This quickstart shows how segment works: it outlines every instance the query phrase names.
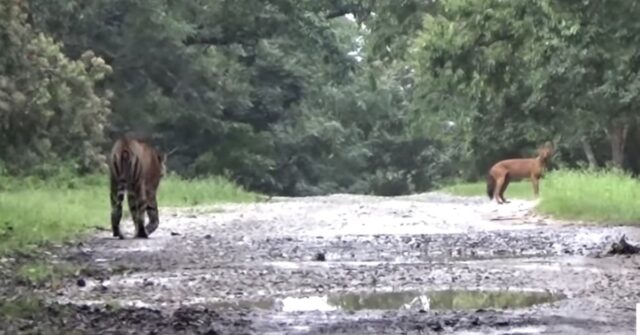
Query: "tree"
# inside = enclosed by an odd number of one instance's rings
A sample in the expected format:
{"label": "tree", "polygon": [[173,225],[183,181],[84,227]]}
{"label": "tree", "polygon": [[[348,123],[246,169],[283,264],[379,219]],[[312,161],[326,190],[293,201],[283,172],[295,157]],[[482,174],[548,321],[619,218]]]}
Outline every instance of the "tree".
{"label": "tree", "polygon": [[61,45],[45,34],[36,32],[28,22],[28,8],[25,1],[9,0],[0,3],[0,49],[4,51],[0,55],[0,142],[0,161],[11,171],[33,172],[32,167],[48,162],[70,161],[83,170],[94,169],[104,162],[100,147],[104,139],[103,129],[109,112],[109,94],[101,89],[99,84],[112,69],[101,59],[89,51],[81,54],[78,60],[71,60],[63,54]]}
{"label": "tree", "polygon": [[[586,158],[592,167],[611,157],[615,164],[639,166],[637,157],[625,158],[627,138],[637,139],[637,38],[636,5],[616,0],[593,2],[470,0],[421,1],[417,0],[280,0],[216,1],[118,0],[92,1],[32,0],[24,18],[3,20],[9,37],[17,34],[10,22],[18,22],[30,38],[6,39],[11,52],[0,56],[6,78],[0,99],[11,116],[11,130],[0,136],[8,145],[0,158],[8,162],[11,157],[36,157],[35,161],[46,161],[42,152],[54,153],[58,160],[77,160],[97,156],[103,126],[109,139],[126,132],[142,133],[164,150],[178,148],[169,161],[169,168],[185,176],[221,174],[259,192],[292,195],[344,192],[397,194],[430,189],[452,177],[476,178],[498,159],[528,155],[542,142],[557,140],[562,163],[575,166]],[[81,137],[81,151],[66,134],[30,130],[52,127],[51,109],[74,119],[91,120]],[[41,63],[19,57],[39,33],[45,37],[38,50],[49,52],[64,80],[54,83]],[[25,113],[11,87],[16,81],[20,92],[35,92],[26,83],[52,94],[47,107]],[[18,79],[19,74],[29,74],[29,80]],[[71,86],[77,76],[83,85]],[[28,150],[38,154],[13,155]],[[107,92],[113,92],[110,106]]]}
{"label": "tree", "polygon": [[451,0],[440,2],[440,13],[426,16],[423,29],[415,40],[411,55],[412,65],[416,72],[416,87],[413,102],[417,113],[417,120],[430,135],[448,139],[457,145],[469,161],[466,170],[476,171],[472,175],[483,172],[498,158],[526,154],[520,149],[534,146],[553,137],[560,127],[554,127],[554,114],[549,112],[545,105],[526,106],[525,102],[535,89],[529,79],[534,63],[530,61],[530,53],[543,42],[538,30],[544,26],[546,15],[542,7],[535,1],[506,2],[501,1]]}
{"label": "tree", "polygon": [[590,143],[598,139],[605,130],[610,141],[613,164],[621,168],[624,160],[624,146],[629,130],[637,121],[637,51],[633,46],[638,35],[637,26],[633,18],[637,10],[635,4],[611,1],[607,2],[569,3],[551,0],[510,2],[498,1],[450,0],[440,2],[440,14],[428,15],[412,52],[413,66],[416,70],[417,82],[415,101],[418,123],[441,124],[451,120],[455,125],[452,131],[442,127],[430,130],[439,136],[451,136],[467,150],[467,158],[479,173],[484,170],[496,159],[523,154],[519,149],[533,146],[553,138],[569,150],[583,150],[593,166],[597,162]]}
{"label": "tree", "polygon": [[636,46],[640,39],[640,25],[635,18],[640,14],[640,8],[636,3],[614,0],[573,3],[559,1],[549,2],[549,8],[556,34],[550,40],[552,56],[548,60],[548,71],[553,77],[546,82],[555,81],[555,87],[573,93],[563,100],[571,99],[575,110],[579,111],[574,120],[590,120],[589,128],[601,129],[605,131],[610,141],[612,164],[621,169],[625,161],[625,146],[630,128],[637,124],[640,115],[637,111],[640,100],[640,51]]}
{"label": "tree", "polygon": [[114,0],[88,3],[80,1],[64,2],[34,0],[33,20],[40,29],[52,31],[65,42],[66,50],[71,55],[79,54],[79,50],[92,49],[104,57],[115,71],[107,86],[114,91],[113,112],[108,130],[111,136],[126,132],[137,132],[150,136],[164,149],[178,146],[182,148],[171,161],[172,167],[187,175],[226,174],[251,188],[263,191],[270,186],[269,175],[275,164],[273,158],[275,147],[274,126],[291,118],[309,90],[318,84],[312,80],[331,78],[326,82],[336,82],[348,74],[355,61],[343,49],[323,12],[314,13],[307,10],[305,2],[276,0],[243,2],[223,1],[204,3],[195,0],[180,2],[160,0]]}

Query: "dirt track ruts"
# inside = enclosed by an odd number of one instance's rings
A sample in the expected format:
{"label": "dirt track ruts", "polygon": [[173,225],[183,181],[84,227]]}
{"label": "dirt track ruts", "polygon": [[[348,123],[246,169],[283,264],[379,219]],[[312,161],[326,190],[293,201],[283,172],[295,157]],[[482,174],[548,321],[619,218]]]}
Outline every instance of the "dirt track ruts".
{"label": "dirt track ruts", "polygon": [[[74,278],[57,291],[44,293],[60,304],[50,307],[69,311],[72,319],[68,325],[53,325],[59,329],[71,328],[89,333],[138,334],[426,334],[432,333],[495,334],[635,334],[635,303],[640,301],[640,273],[637,256],[602,256],[608,247],[624,233],[633,244],[640,240],[640,229],[626,227],[601,227],[563,224],[530,214],[533,202],[517,201],[499,206],[483,198],[460,198],[437,193],[392,198],[348,195],[299,198],[275,198],[268,202],[181,210],[161,208],[161,226],[148,240],[116,240],[106,231],[67,251],[68,258],[87,266],[92,274],[83,278],[85,285],[79,286]],[[444,288],[471,289],[548,290],[564,294],[567,298],[552,303],[511,310],[440,311],[405,309],[382,311],[286,311],[280,306],[261,310],[250,303],[267,299],[312,296],[349,291],[435,290]],[[124,221],[125,232],[132,236],[132,223]],[[315,260],[318,254],[325,255],[326,261]]]}

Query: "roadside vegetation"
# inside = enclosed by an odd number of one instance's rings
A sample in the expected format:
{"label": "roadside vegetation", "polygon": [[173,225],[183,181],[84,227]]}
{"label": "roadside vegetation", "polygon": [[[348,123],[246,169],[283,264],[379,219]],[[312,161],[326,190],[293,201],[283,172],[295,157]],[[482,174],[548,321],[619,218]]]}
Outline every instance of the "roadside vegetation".
{"label": "roadside vegetation", "polygon": [[[168,166],[180,176],[205,178],[190,182],[170,176],[160,188],[161,207],[253,199],[244,189],[268,195],[301,196],[340,193],[396,195],[428,191],[457,179],[479,180],[489,164],[505,157],[530,157],[534,148],[549,140],[561,145],[556,163],[568,168],[612,166],[640,174],[640,151],[627,149],[640,146],[640,68],[633,59],[640,59],[638,14],[640,7],[629,1],[609,0],[585,2],[445,0],[311,1],[307,0],[221,1],[208,7],[192,0],[159,4],[154,0],[86,2],[81,6],[58,0],[0,1],[0,214],[0,249],[38,245],[46,241],[61,241],[87,227],[104,226],[108,218],[106,180],[94,175],[104,163],[106,150],[115,137],[128,132],[144,136],[164,152],[175,149]],[[632,205],[634,183],[628,176],[601,172],[561,172],[543,179],[541,210],[562,217],[635,222],[638,216]],[[44,170],[64,164],[75,167],[67,176],[40,181]],[[513,182],[506,195],[531,198],[529,184]],[[450,187],[451,192],[484,194],[483,183]],[[594,186],[611,182],[623,183],[609,194]],[[209,175],[226,175],[243,188],[234,185]]]}
{"label": "roadside vegetation", "polygon": [[[58,243],[76,237],[91,228],[110,229],[110,211],[108,181],[106,175],[95,175],[79,177],[68,174],[61,174],[56,177],[45,179],[0,177],[0,254],[15,251],[27,251],[47,243]],[[248,202],[256,200],[260,197],[220,177],[211,177],[188,180],[172,175],[165,178],[161,183],[159,191],[159,202],[161,207],[173,207],[203,205],[230,202]],[[123,220],[129,220],[125,203]]]}
{"label": "roadside vegetation", "polygon": [[[549,214],[560,219],[593,221],[594,222],[632,224],[640,223],[640,207],[637,202],[640,197],[640,182],[629,174],[618,170],[557,170],[548,174],[541,180],[540,193],[540,201],[536,208],[540,213]],[[452,185],[444,188],[443,192],[464,196],[481,196],[486,197],[486,184],[479,182]],[[511,183],[505,193],[506,199],[533,199],[531,185],[528,180]]]}

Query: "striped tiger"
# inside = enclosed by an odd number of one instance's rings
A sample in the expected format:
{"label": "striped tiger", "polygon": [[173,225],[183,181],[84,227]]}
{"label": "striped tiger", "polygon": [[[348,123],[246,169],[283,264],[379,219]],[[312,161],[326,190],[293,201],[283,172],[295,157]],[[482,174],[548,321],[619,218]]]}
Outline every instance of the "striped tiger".
{"label": "striped tiger", "polygon": [[[122,215],[122,204],[126,193],[130,212],[135,225],[135,238],[146,238],[158,228],[159,224],[158,208],[156,194],[160,181],[164,175],[166,170],[165,164],[167,155],[157,150],[147,143],[138,139],[133,139],[125,136],[120,138],[114,143],[109,159],[110,181],[111,221],[113,236],[124,240],[123,234],[120,230],[120,223]],[[149,221],[145,228],[145,211],[149,218]]]}

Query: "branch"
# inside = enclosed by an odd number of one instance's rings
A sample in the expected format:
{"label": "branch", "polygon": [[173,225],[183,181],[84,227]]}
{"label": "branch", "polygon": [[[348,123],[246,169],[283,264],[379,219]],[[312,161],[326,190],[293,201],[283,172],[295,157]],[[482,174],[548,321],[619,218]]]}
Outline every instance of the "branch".
{"label": "branch", "polygon": [[187,37],[182,41],[185,46],[196,45],[202,45],[225,46],[233,44],[239,44],[248,45],[255,44],[258,40],[272,37],[277,33],[276,28],[265,29],[263,24],[262,30],[258,32],[237,31],[231,34],[213,35],[215,34],[209,35],[203,31],[194,34]]}
{"label": "branch", "polygon": [[186,148],[188,146],[184,145],[180,145],[182,146],[177,146],[170,150],[166,155],[168,157],[174,153],[180,150],[182,150]]}
{"label": "branch", "polygon": [[187,37],[183,42],[186,46],[202,44],[211,45],[229,45],[235,43],[236,41],[227,37],[206,36],[198,35],[193,35]]}
{"label": "branch", "polygon": [[[363,8],[359,8],[361,7],[357,5],[347,5],[340,8],[334,10],[325,15],[325,18],[329,20],[334,18],[341,17],[347,14],[354,14],[354,16],[359,12],[363,11]],[[369,9],[365,9],[365,13],[369,11]]]}
{"label": "branch", "polygon": [[325,18],[329,20],[334,18],[341,17],[345,15],[354,12],[350,9],[346,8],[344,8],[334,11],[331,12],[326,15]]}

